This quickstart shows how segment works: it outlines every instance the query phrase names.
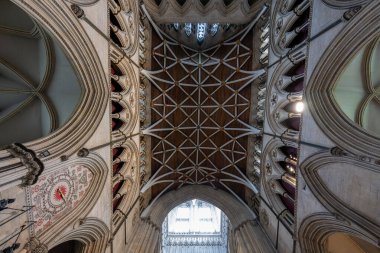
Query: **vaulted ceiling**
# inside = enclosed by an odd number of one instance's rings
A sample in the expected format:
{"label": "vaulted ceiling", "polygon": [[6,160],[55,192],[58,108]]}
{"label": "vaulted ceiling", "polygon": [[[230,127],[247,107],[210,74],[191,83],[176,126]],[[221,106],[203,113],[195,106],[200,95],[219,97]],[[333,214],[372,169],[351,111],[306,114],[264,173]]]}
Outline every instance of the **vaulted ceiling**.
{"label": "vaulted ceiling", "polygon": [[171,190],[177,189],[185,185],[209,185],[215,188],[222,189],[244,200],[246,188],[256,193],[258,191],[246,175],[249,136],[259,135],[261,130],[250,124],[252,117],[252,83],[259,76],[265,73],[263,69],[253,71],[253,35],[252,28],[257,21],[259,14],[256,19],[235,35],[210,48],[201,51],[189,47],[170,37],[153,22],[151,54],[151,70],[143,70],[142,74],[150,81],[150,124],[143,131],[144,135],[150,137],[151,149],[151,176],[142,187],[142,192],[150,191],[152,200]]}

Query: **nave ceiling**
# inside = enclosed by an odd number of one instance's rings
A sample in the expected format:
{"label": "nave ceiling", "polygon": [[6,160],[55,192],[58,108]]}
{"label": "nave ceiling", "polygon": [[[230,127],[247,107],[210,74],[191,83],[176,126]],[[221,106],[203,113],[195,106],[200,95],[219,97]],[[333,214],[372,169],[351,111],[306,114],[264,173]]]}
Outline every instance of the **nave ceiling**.
{"label": "nave ceiling", "polygon": [[[253,70],[253,51],[254,35],[252,31],[258,20],[266,10],[265,6],[258,12],[253,20],[237,33],[218,44],[206,49],[200,50],[192,48],[170,37],[149,17],[152,26],[151,69],[142,71],[142,76],[149,81],[150,102],[147,102],[150,117],[143,127],[144,138],[149,143],[151,159],[150,166],[150,178],[146,179],[142,187],[142,193],[150,192],[151,202],[166,192],[180,188],[186,185],[208,185],[216,189],[222,189],[234,195],[244,202],[246,190],[257,193],[258,189],[247,176],[247,168],[249,149],[256,140],[255,136],[261,134],[259,127],[253,124],[253,112],[252,97],[256,97],[257,90],[252,87],[253,81],[266,72],[262,69]],[[207,36],[204,40],[213,40]]]}
{"label": "nave ceiling", "polygon": [[[6,213],[5,226],[0,225],[0,251],[11,246],[14,238],[32,253],[45,253],[71,247],[87,253],[120,252],[147,253],[160,251],[163,223],[170,210],[192,199],[199,199],[220,208],[228,217],[228,245],[230,252],[244,253],[333,252],[378,253],[379,218],[376,212],[379,208],[379,138],[377,134],[378,73],[380,3],[366,0],[348,0],[196,1],[69,0],[65,1],[13,1],[31,16],[33,24],[24,31],[4,27],[0,16],[0,39],[11,35],[41,45],[24,56],[29,69],[19,65],[16,72],[22,78],[15,83],[0,82],[0,93],[10,93],[8,87],[29,86],[24,74],[31,70],[37,79],[47,73],[53,76],[51,82],[74,93],[70,109],[63,116],[54,103],[68,97],[56,93],[52,95],[36,81],[31,90],[15,89],[43,102],[52,99],[49,109],[58,111],[58,118],[51,112],[50,123],[46,120],[42,136],[10,145],[0,151],[0,195],[2,199],[17,199],[9,207],[30,208],[15,218],[13,211]],[[61,69],[60,62],[72,68],[68,76],[55,83],[53,67]],[[41,55],[36,62],[51,66],[50,71],[33,72],[32,55]],[[43,45],[61,46],[63,50],[49,55]],[[1,80],[11,79],[10,68],[0,67]],[[16,42],[12,52],[3,47],[0,56],[18,51]],[[77,87],[64,86],[76,76]],[[5,109],[0,114],[0,125],[8,115]],[[219,24],[219,30],[212,36],[214,24]],[[8,100],[0,100],[1,110]],[[67,56],[67,63],[58,57]],[[0,0],[0,4],[12,1]]]}

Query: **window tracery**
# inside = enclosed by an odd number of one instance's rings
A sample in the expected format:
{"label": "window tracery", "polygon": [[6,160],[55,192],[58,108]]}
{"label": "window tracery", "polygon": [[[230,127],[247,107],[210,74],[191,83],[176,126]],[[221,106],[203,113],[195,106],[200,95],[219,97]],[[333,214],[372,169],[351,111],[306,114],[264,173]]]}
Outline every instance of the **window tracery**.
{"label": "window tracery", "polygon": [[169,252],[185,252],[189,251],[194,252],[227,252],[229,223],[227,216],[219,209],[209,203],[196,199],[181,204],[173,209],[168,215],[163,223],[162,232],[162,248],[164,253]]}
{"label": "window tracery", "polygon": [[380,75],[376,72],[380,64],[380,39],[376,38],[360,50],[353,58],[340,75],[335,85],[333,92],[333,96],[340,108],[350,120],[373,135],[380,136],[380,129],[377,120],[377,116],[379,111],[380,91],[379,87],[380,83]]}
{"label": "window tracery", "polygon": [[[0,137],[0,146],[8,145],[15,142],[23,143],[38,139],[48,135],[64,125],[69,119],[80,100],[81,94],[81,85],[61,47],[57,41],[49,36],[45,29],[35,22],[26,14],[14,7],[12,3],[4,1],[1,8],[3,12],[8,11],[21,17],[25,22],[0,20],[0,38],[2,45],[0,52],[0,132],[7,132]],[[18,55],[21,50],[26,52],[22,61]],[[67,81],[63,81],[59,78],[65,72]],[[57,93],[64,93],[66,96],[58,96]]]}
{"label": "window tracery", "polygon": [[[159,27],[166,33],[174,39],[183,44],[190,47],[195,48],[200,48],[204,49],[215,45],[221,42],[223,39],[231,36],[239,31],[244,28],[245,25],[239,24],[232,24],[228,23],[224,24],[220,23],[190,22],[180,23],[177,22],[169,24],[160,24]],[[182,34],[187,35],[182,37]]]}

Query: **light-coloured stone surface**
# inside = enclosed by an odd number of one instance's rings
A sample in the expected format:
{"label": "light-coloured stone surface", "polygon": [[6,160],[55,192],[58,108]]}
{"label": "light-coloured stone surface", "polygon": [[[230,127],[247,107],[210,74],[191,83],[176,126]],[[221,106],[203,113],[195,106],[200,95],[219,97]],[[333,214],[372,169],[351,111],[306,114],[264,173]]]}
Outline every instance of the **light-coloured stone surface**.
{"label": "light-coloured stone surface", "polygon": [[286,229],[282,223],[280,223],[278,229],[278,248],[277,252],[280,253],[291,253],[293,250],[293,239],[291,233],[288,232],[290,231]]}
{"label": "light-coloured stone surface", "polygon": [[[272,204],[278,202],[267,190],[278,191],[278,186],[270,186],[268,181],[262,179],[260,184],[268,184],[265,189],[262,185],[260,193],[261,204],[258,216],[228,193],[212,189],[203,190],[199,185],[168,193],[149,205],[149,199],[145,200],[148,206],[140,218],[140,201],[131,200],[125,206],[128,217],[118,226],[114,224],[112,208],[113,200],[112,192],[115,178],[112,174],[111,131],[110,100],[97,117],[98,124],[91,129],[91,136],[77,140],[67,152],[57,155],[60,151],[55,147],[65,148],[50,140],[46,140],[53,153],[54,158],[44,160],[44,171],[41,176],[51,173],[59,174],[59,170],[68,163],[89,159],[78,157],[77,151],[81,148],[91,149],[89,157],[95,156],[105,163],[99,170],[103,173],[102,186],[94,190],[90,206],[84,207],[82,211],[74,209],[63,218],[58,216],[52,219],[52,229],[38,239],[49,248],[61,243],[73,234],[80,239],[91,232],[80,230],[86,219],[93,218],[105,226],[97,239],[102,245],[97,247],[107,253],[159,253],[160,229],[163,219],[171,208],[180,203],[191,198],[200,198],[218,206],[228,215],[235,230],[232,241],[236,243],[236,252],[257,252],[300,253],[323,252],[310,250],[312,243],[317,249],[322,244],[328,242],[330,252],[335,253],[346,252],[355,246],[357,251],[369,253],[375,246],[365,245],[360,239],[374,245],[380,231],[380,183],[379,155],[368,156],[347,151],[347,147],[333,141],[333,136],[326,134],[327,124],[322,120],[320,124],[309,105],[312,101],[305,90],[318,83],[309,83],[313,74],[318,72],[318,65],[323,59],[327,51],[333,47],[337,38],[347,31],[345,29],[359,20],[343,21],[319,36],[320,32],[341,18],[348,8],[334,8],[326,4],[321,0],[310,1],[311,9],[309,36],[313,38],[302,51],[306,56],[304,91],[296,94],[277,90],[276,81],[271,79],[290,58],[285,52],[281,60],[273,48],[269,48],[269,65],[274,65],[267,69],[267,100],[272,98],[270,91],[277,93],[279,100],[284,101],[295,95],[302,97],[305,107],[302,116],[301,129],[296,138],[289,141],[281,137],[286,129],[282,126],[277,129],[272,128],[274,114],[267,114],[264,123],[263,149],[275,139],[285,146],[289,145],[298,149],[296,172],[296,208],[294,217],[284,210],[278,210]],[[73,26],[84,32],[89,48],[94,49],[92,53],[100,63],[100,69],[105,73],[100,73],[104,80],[100,83],[86,83],[87,88],[109,87],[110,42],[87,22],[91,22],[107,37],[109,32],[108,5],[116,1],[100,0],[89,6],[82,6],[87,20],[74,18],[69,1],[54,1],[67,15],[63,21],[74,22]],[[17,186],[21,179],[1,188],[0,198],[16,198],[16,202],[11,207],[21,207],[27,204],[25,189]],[[352,1],[348,4],[356,3],[363,4],[361,10],[369,14],[361,19],[373,18],[374,31],[380,35],[380,14],[372,13],[369,9],[377,10],[380,4],[375,1]],[[0,227],[0,242],[25,223],[31,217],[25,214]],[[17,3],[25,7],[30,4],[37,8],[41,15],[33,14],[40,22],[50,20],[41,6],[49,5],[54,2],[42,1],[23,1]],[[0,151],[0,169],[20,162],[15,158],[9,158],[7,153]],[[332,233],[350,233],[355,239],[348,241],[346,237],[319,237],[318,229]],[[30,234],[27,229],[18,239],[22,248],[30,239]],[[140,69],[131,64],[132,73],[136,76],[135,86],[137,95]],[[176,12],[170,8],[168,15],[160,17],[162,22],[174,20]],[[219,10],[214,10],[204,14],[205,20],[216,20]],[[47,28],[55,35],[64,34],[53,24],[47,24]],[[15,214],[12,210],[0,211],[0,220]],[[139,119],[135,124],[126,135],[140,132]],[[136,177],[134,197],[139,198],[139,174]],[[285,1],[272,0],[271,19],[275,19],[274,6]],[[135,62],[139,62],[139,49],[129,57]],[[181,17],[184,20],[200,11],[194,9]],[[320,223],[307,223],[315,216],[321,217]],[[76,66],[76,71],[83,74],[86,66]],[[274,180],[278,180],[286,174],[273,173]],[[44,145],[33,145],[37,152],[42,152]],[[140,136],[135,136],[132,140],[139,147]],[[239,10],[231,11],[237,23]],[[60,228],[54,228],[54,223],[65,221]],[[343,246],[334,245],[333,239],[337,239],[341,244],[346,240]],[[266,161],[262,156],[261,169],[265,170]],[[266,110],[272,110],[276,107],[268,102]],[[86,98],[101,101],[103,93],[94,98]],[[64,36],[56,39],[61,43],[67,40]],[[67,132],[65,137],[69,138],[77,133]],[[311,235],[316,237],[314,242],[307,242]],[[91,251],[87,246],[86,253],[104,253]],[[68,44],[62,44],[65,51],[69,50]],[[59,157],[66,154],[67,161]],[[352,54],[358,49],[352,47]],[[252,222],[257,219],[259,225]],[[301,234],[300,229],[308,233]],[[375,142],[380,142],[373,136]],[[277,27],[271,27],[272,31]]]}

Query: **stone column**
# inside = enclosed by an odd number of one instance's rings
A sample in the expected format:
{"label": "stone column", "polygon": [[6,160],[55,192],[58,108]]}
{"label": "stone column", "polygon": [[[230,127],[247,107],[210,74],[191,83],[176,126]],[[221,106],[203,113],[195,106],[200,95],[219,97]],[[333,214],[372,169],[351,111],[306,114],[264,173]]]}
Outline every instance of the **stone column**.
{"label": "stone column", "polygon": [[262,229],[256,221],[248,221],[245,222],[235,229],[234,236],[236,239],[237,245],[236,249],[236,253],[273,253],[275,252],[274,248],[270,244],[268,239],[262,230]]}
{"label": "stone column", "polygon": [[157,226],[148,220],[141,220],[134,230],[134,234],[130,241],[129,247],[128,248],[127,253],[152,253],[156,251],[158,247],[159,239],[159,230]]}

